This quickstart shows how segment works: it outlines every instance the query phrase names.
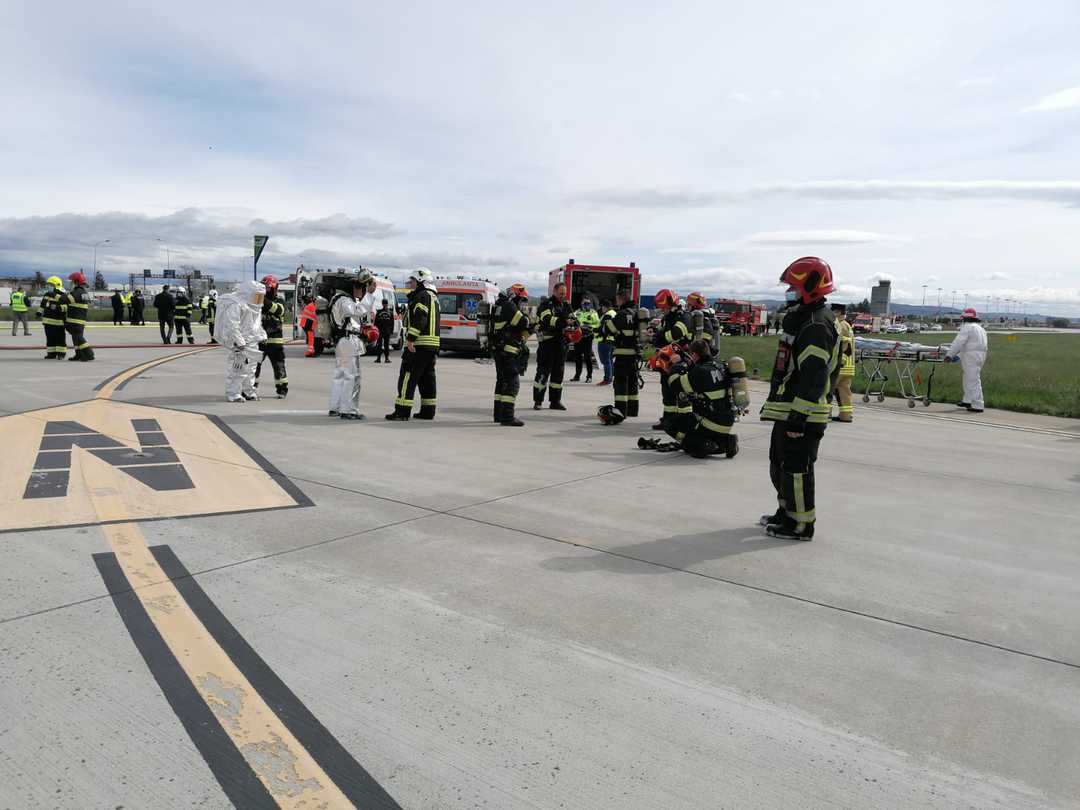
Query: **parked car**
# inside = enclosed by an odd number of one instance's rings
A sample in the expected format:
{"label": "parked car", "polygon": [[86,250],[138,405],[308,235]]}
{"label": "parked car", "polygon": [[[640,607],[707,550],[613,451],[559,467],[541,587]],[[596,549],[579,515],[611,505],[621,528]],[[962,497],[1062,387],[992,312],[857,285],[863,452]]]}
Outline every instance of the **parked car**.
{"label": "parked car", "polygon": [[934,324],[929,327],[930,331],[938,331],[936,332],[942,331],[942,325],[940,324]]}
{"label": "parked car", "polygon": [[907,325],[902,323],[894,323],[886,327],[885,331],[889,333],[893,333],[898,334],[906,333],[908,329]]}

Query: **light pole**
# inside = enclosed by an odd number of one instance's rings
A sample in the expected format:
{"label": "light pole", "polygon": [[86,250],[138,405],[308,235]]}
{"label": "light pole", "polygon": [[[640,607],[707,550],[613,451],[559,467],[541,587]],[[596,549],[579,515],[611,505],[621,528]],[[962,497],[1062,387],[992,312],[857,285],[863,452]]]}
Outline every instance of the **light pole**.
{"label": "light pole", "polygon": [[951,308],[955,310],[956,306],[956,299],[957,291],[953,289],[952,294],[952,304]]}
{"label": "light pole", "polygon": [[928,285],[924,284],[925,285],[922,285],[923,294],[922,301],[922,306],[925,307],[926,297],[926,293]]}
{"label": "light pole", "polygon": [[965,292],[963,294],[964,298],[963,303],[965,310],[968,306],[968,294],[969,293]]}
{"label": "light pole", "polygon": [[941,298],[942,288],[937,288],[938,299],[937,310],[937,319],[940,320],[941,316],[941,306],[942,302]]}
{"label": "light pole", "polygon": [[171,270],[171,262],[169,246],[165,242],[162,238],[156,238],[156,240],[163,245],[166,250],[167,256],[167,270]]}
{"label": "light pole", "polygon": [[96,263],[97,249],[99,246],[110,242],[111,240],[107,238],[99,242],[94,245],[93,266],[93,271],[96,279]]}

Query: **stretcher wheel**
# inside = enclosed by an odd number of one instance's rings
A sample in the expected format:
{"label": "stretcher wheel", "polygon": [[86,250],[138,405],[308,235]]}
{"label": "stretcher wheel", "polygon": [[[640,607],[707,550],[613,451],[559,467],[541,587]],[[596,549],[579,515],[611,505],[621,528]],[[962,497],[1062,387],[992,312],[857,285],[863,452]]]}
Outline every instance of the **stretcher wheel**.
{"label": "stretcher wheel", "polygon": [[879,393],[877,398],[879,403],[883,403],[885,399],[885,395],[882,393],[880,395]]}
{"label": "stretcher wheel", "polygon": [[913,399],[909,399],[908,402],[908,407],[911,408],[915,408],[917,402]]}
{"label": "stretcher wheel", "polygon": [[869,394],[864,394],[862,398],[863,402],[865,403],[869,403],[871,398]]}
{"label": "stretcher wheel", "polygon": [[923,398],[923,404],[925,407],[929,407],[931,403],[930,397],[928,396]]}

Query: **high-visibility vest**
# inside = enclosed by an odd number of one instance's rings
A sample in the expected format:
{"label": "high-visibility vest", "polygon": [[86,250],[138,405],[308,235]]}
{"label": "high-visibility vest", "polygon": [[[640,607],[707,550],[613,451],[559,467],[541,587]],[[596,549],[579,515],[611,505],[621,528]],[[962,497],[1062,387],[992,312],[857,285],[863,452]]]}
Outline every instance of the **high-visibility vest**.
{"label": "high-visibility vest", "polygon": [[20,291],[16,291],[11,294],[11,306],[14,312],[26,312],[28,309],[25,298],[25,294]]}

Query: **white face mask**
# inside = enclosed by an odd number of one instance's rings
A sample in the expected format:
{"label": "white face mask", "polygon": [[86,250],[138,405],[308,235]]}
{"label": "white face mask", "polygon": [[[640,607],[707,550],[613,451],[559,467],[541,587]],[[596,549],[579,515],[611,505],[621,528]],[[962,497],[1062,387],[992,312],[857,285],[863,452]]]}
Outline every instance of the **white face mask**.
{"label": "white face mask", "polygon": [[785,300],[789,303],[794,303],[798,301],[800,297],[800,293],[796,290],[789,289],[785,293]]}

